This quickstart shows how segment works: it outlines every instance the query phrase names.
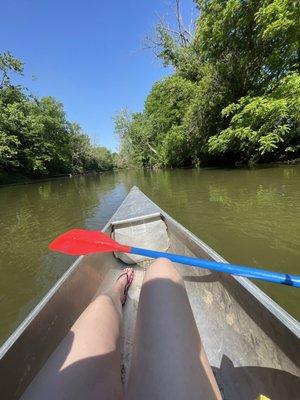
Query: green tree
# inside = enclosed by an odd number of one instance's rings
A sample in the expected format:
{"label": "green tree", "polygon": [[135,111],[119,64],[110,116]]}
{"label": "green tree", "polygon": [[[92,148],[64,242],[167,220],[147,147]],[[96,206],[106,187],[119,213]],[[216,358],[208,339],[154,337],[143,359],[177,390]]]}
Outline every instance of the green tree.
{"label": "green tree", "polygon": [[[150,165],[149,152],[151,145],[149,142],[150,139],[148,130],[146,126],[146,121],[142,113],[136,113],[130,114],[125,108],[114,118],[115,124],[115,132],[118,136],[120,140],[121,148],[118,160],[118,165],[122,167],[125,166],[145,166]],[[152,150],[155,154],[156,150],[152,148]]]}
{"label": "green tree", "polygon": [[276,88],[266,95],[256,96],[247,96],[240,99],[238,103],[233,103],[223,109],[222,114],[227,117],[231,117],[229,127],[209,139],[209,151],[213,154],[233,154],[235,159],[239,159],[246,163],[253,162],[260,160],[278,159],[284,158],[298,154],[300,149],[300,76],[296,74],[291,74],[281,80]]}
{"label": "green tree", "polygon": [[[128,161],[128,163],[152,167],[167,166],[173,166],[174,158],[169,156],[168,150],[175,137],[178,137],[179,129],[172,129],[179,126],[183,123],[185,112],[193,96],[194,86],[191,82],[180,76],[173,76],[155,84],[146,100],[144,113],[135,113],[131,115],[124,111],[119,114],[115,121],[116,131],[120,138],[121,142],[122,154],[126,153]],[[188,135],[182,135],[183,131],[181,129],[181,143],[187,151],[184,152],[185,156],[181,160],[181,164],[190,163],[188,148],[189,139]]]}
{"label": "green tree", "polygon": [[177,26],[173,27],[160,22],[156,30],[156,37],[151,43],[157,55],[166,65],[174,67],[174,75],[155,84],[146,100],[143,113],[127,118],[125,141],[121,141],[121,151],[126,148],[128,160],[148,166],[174,166],[231,163],[249,163],[288,159],[300,156],[299,141],[299,81],[300,60],[299,41],[299,4],[292,0],[195,0],[199,13],[193,30],[185,28],[180,11],[180,2],[176,0],[176,16]]}
{"label": "green tree", "polygon": [[113,158],[108,150],[100,147],[91,146],[89,137],[83,133],[79,125],[68,121],[64,111],[63,105],[51,97],[37,98],[31,95],[20,86],[13,85],[11,79],[11,72],[23,74],[23,63],[7,52],[0,55],[0,168],[7,174],[19,173],[31,176],[52,175],[68,173],[80,173],[90,170],[102,171],[113,168]]}

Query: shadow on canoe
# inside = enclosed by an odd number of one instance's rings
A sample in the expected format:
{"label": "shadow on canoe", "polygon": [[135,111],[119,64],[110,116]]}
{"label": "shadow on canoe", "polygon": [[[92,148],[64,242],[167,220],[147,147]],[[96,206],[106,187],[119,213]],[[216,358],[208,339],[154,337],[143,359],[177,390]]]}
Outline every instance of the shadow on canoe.
{"label": "shadow on canoe", "polygon": [[[239,398],[245,400],[251,400],[256,399],[261,393],[272,400],[281,400],[289,398],[297,399],[300,392],[300,378],[290,373],[272,368],[259,367],[255,366],[239,367],[235,367],[230,359],[225,355],[223,355],[220,368],[212,367],[214,373],[217,378],[221,392],[224,396],[224,400],[229,400],[232,398]],[[225,395],[219,382],[225,379],[227,383],[232,381],[232,385],[226,385]],[[294,397],[292,397],[291,388],[294,393]],[[255,388],[253,388],[253,381],[255,381]],[[219,375],[223,378],[218,379]],[[288,397],[287,396],[287,392],[289,392]]]}

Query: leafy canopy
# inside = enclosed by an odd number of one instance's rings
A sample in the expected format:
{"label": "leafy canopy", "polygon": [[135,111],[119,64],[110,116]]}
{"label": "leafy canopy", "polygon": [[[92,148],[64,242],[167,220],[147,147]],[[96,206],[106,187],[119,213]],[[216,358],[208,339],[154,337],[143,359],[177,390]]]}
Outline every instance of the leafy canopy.
{"label": "leafy canopy", "polygon": [[145,102],[144,112],[127,116],[125,137],[121,135],[121,153],[126,154],[125,164],[148,166],[152,167],[209,164],[237,164],[290,159],[300,157],[299,106],[299,77],[300,63],[299,40],[299,4],[292,0],[196,0],[199,14],[192,31],[186,28],[177,6],[177,28],[160,22],[157,27],[154,41],[156,55],[166,64],[174,68],[173,76],[155,83]]}

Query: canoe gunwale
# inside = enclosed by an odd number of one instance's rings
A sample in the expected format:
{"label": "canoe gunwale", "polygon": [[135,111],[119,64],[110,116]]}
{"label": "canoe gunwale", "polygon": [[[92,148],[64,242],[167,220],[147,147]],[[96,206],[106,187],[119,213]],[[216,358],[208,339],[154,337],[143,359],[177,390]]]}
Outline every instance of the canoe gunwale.
{"label": "canoe gunwale", "polygon": [[52,287],[21,323],[16,329],[8,338],[0,348],[0,360],[2,359],[10,348],[17,340],[22,334],[34,319],[43,309],[47,305],[50,300],[76,269],[80,263],[80,262],[84,256],[79,256],[75,261]]}
{"label": "canoe gunwale", "polygon": [[[300,338],[300,323],[286,311],[277,303],[273,300],[263,291],[251,281],[247,278],[239,276],[233,275],[229,275],[236,281],[260,303],[277,319],[283,324],[298,338]],[[169,215],[162,210],[162,214],[166,220],[168,220],[177,227],[184,232],[185,236],[189,238],[193,243],[194,246],[200,247],[215,261],[226,263],[229,263],[214,250],[190,231],[175,220]]]}
{"label": "canoe gunwale", "polygon": [[[15,330],[0,347],[0,361],[26,329],[35,318],[45,307],[51,299],[59,290],[68,279],[76,270],[79,266],[84,257],[83,254],[77,258],[59,279],[51,288],[39,302],[22,322],[18,326]],[[109,230],[107,229],[111,227],[111,221],[109,220],[105,225],[102,230],[103,231]]]}
{"label": "canoe gunwale", "polygon": [[[135,192],[135,196],[140,199],[140,201],[147,204],[146,208],[151,209],[150,204],[152,208],[152,214],[156,214],[160,213],[163,219],[170,222],[178,231],[183,233],[183,236],[187,237],[195,248],[199,247],[211,257],[215,261],[227,263],[229,262],[198,237],[174,219],[166,212],[163,210],[135,186],[133,186],[123,202],[112,217],[111,222],[112,226],[115,223],[114,216],[121,213],[122,206]],[[290,331],[299,339],[300,337],[300,323],[286,311],[277,303],[273,300],[254,283],[247,278],[234,275],[229,275],[235,280],[269,312],[285,326]],[[150,212],[137,216],[141,219],[146,219],[151,213]],[[124,220],[126,218],[120,218]]]}

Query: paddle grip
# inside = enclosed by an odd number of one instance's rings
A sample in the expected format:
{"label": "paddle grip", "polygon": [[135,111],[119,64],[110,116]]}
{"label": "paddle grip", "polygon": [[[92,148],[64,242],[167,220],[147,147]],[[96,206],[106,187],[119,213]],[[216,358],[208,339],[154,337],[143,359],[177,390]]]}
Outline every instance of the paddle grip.
{"label": "paddle grip", "polygon": [[267,281],[275,283],[283,284],[295,287],[300,287],[300,276],[288,274],[243,266],[201,259],[168,253],[132,247],[130,253],[144,256],[154,258],[164,257],[174,262],[188,265],[200,268],[205,268],[216,271],[245,277]]}

